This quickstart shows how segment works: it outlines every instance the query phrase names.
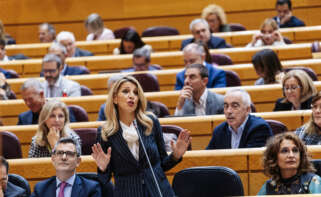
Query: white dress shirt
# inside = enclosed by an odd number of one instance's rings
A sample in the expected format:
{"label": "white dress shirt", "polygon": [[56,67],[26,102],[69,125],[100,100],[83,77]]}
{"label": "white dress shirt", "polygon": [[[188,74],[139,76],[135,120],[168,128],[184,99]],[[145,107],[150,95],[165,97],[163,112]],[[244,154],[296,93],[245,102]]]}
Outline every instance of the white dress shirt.
{"label": "white dress shirt", "polygon": [[138,142],[139,137],[137,133],[137,131],[135,127],[133,121],[129,127],[127,125],[120,121],[120,125],[122,129],[123,133],[122,132],[123,137],[127,142],[129,148],[134,157],[138,162],[139,159],[139,140]]}

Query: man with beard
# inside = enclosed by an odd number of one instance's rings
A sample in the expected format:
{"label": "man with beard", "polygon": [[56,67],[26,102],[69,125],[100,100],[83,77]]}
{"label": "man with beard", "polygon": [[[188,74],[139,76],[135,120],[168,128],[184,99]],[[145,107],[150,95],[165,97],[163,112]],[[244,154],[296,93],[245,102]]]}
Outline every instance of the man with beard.
{"label": "man with beard", "polygon": [[270,127],[268,123],[263,119],[250,114],[251,110],[251,99],[249,95],[245,90],[239,89],[231,89],[225,94],[224,99],[224,111],[226,122],[222,123],[215,128],[213,132],[211,141],[207,147],[207,149],[227,149],[244,148],[263,147],[269,137],[273,135]]}
{"label": "man with beard", "polygon": [[44,75],[46,81],[44,83],[44,93],[46,98],[51,97],[72,97],[81,96],[81,92],[79,83],[73,81],[65,78],[65,77],[60,74],[63,68],[61,60],[57,55],[53,54],[47,54],[43,59],[42,67]]}

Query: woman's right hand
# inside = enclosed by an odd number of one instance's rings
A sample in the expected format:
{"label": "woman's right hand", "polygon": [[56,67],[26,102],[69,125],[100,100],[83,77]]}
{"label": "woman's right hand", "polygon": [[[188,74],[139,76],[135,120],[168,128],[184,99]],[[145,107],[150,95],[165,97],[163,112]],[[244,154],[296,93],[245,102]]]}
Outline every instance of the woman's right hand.
{"label": "woman's right hand", "polygon": [[92,145],[92,153],[91,155],[95,161],[99,169],[104,172],[106,169],[110,161],[111,155],[111,148],[110,146],[107,150],[107,154],[103,151],[101,145],[99,143]]}
{"label": "woman's right hand", "polygon": [[260,33],[256,34],[253,35],[251,43],[252,43],[252,46],[254,46],[256,42],[260,39],[262,39],[262,34]]}
{"label": "woman's right hand", "polygon": [[49,132],[47,136],[47,138],[51,148],[53,149],[55,145],[56,144],[60,137],[60,133],[59,129],[55,127],[51,127],[49,130]]}

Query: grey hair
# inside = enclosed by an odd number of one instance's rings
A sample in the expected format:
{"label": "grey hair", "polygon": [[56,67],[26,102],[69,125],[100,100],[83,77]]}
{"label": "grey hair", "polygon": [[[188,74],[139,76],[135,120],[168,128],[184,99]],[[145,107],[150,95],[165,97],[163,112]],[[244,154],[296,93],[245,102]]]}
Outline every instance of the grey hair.
{"label": "grey hair", "polygon": [[57,42],[53,42],[50,47],[49,50],[50,52],[50,50],[54,50],[58,49],[58,50],[62,51],[62,53],[66,55],[67,54],[67,50],[66,47],[61,44]]}
{"label": "grey hair", "polygon": [[251,98],[247,91],[243,90],[244,89],[232,88],[234,89],[229,89],[226,93],[224,97],[228,96],[228,95],[238,92],[241,94],[243,104],[247,106],[245,107],[250,107],[252,102],[251,99]]}
{"label": "grey hair", "polygon": [[46,27],[48,31],[53,38],[54,40],[56,35],[56,31],[54,27],[54,26],[48,23],[43,23],[38,26],[40,27]]}
{"label": "grey hair", "polygon": [[65,144],[70,143],[75,145],[76,151],[78,158],[81,154],[81,146],[77,141],[70,137],[63,137],[59,139],[56,143],[53,150],[52,149],[52,153],[55,153],[56,151],[57,146],[60,144]]}
{"label": "grey hair", "polygon": [[204,47],[198,44],[194,43],[191,43],[189,44],[188,45],[184,47],[183,52],[184,53],[189,52],[196,53],[201,56],[206,54],[205,53]]}
{"label": "grey hair", "polygon": [[73,41],[71,42],[75,42],[75,37],[73,33],[71,32],[65,31],[63,31],[58,34],[56,39],[58,43],[59,41],[59,44],[62,40],[66,40],[69,39]]}
{"label": "grey hair", "polygon": [[151,51],[145,47],[140,48],[136,49],[133,53],[133,57],[136,58],[144,57],[146,62],[150,62],[151,56],[150,58],[151,54]]}
{"label": "grey hair", "polygon": [[112,75],[108,80],[107,85],[107,89],[110,90],[112,86],[116,81],[120,80],[123,76],[124,75],[120,75],[119,74],[115,75]]}
{"label": "grey hair", "polygon": [[32,88],[34,89],[39,93],[44,91],[44,88],[39,80],[35,78],[31,78],[27,80],[26,80],[21,87],[21,91],[25,91],[27,89]]}
{"label": "grey hair", "polygon": [[104,28],[104,24],[102,19],[97,13],[94,13],[90,14],[85,22],[85,27],[91,26],[90,27],[95,31],[99,30]]}
{"label": "grey hair", "polygon": [[208,29],[209,29],[209,25],[207,21],[206,20],[201,18],[196,18],[198,19],[195,19],[190,23],[189,28],[192,33],[194,26],[195,25],[199,23],[203,23],[207,28]]}
{"label": "grey hair", "polygon": [[57,64],[57,68],[59,69],[62,64],[61,58],[54,54],[50,54],[50,52],[48,55],[47,53],[43,59],[43,63],[50,62],[56,62]]}

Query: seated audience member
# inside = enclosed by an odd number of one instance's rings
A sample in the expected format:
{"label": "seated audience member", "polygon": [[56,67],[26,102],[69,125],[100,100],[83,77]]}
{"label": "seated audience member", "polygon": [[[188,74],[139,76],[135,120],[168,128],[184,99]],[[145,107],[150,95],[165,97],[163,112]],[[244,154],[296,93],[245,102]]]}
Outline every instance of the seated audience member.
{"label": "seated audience member", "polygon": [[44,85],[44,89],[45,97],[70,97],[81,96],[81,92],[79,83],[73,81],[66,78],[60,74],[63,68],[62,62],[61,60],[57,55],[53,54],[47,54],[43,59],[42,67],[45,79]]}
{"label": "seated audience member", "polygon": [[4,26],[1,20],[0,21],[0,39],[4,40],[6,45],[15,44],[16,44],[16,42],[9,34],[5,32]]}
{"label": "seated audience member", "polygon": [[66,47],[67,51],[67,57],[76,57],[89,56],[93,56],[93,53],[89,52],[90,51],[80,49],[76,47],[75,42],[76,42],[73,32],[63,31],[59,33],[56,38],[56,41]]}
{"label": "seated audience member", "polygon": [[115,48],[113,52],[114,55],[123,54],[132,54],[136,49],[144,47],[145,48],[151,51],[152,51],[152,47],[151,46],[144,43],[139,35],[135,30],[131,29],[122,37],[121,42],[119,48]]}
{"label": "seated audience member", "polygon": [[282,88],[284,97],[277,100],[273,111],[281,111],[294,110],[307,109],[311,109],[311,104],[312,98],[317,92],[312,80],[306,72],[301,70],[293,70],[286,73],[282,80]]}
{"label": "seated audience member", "polygon": [[213,4],[211,4],[209,5],[203,9],[202,14],[202,18],[206,20],[208,23],[210,27],[210,31],[211,33],[220,32],[229,32],[231,31],[230,27],[227,23],[226,15],[225,14],[224,10],[221,6]]}
{"label": "seated audience member", "polygon": [[3,73],[0,72],[0,100],[6,100],[10,99],[11,95],[12,97],[12,92],[10,86],[6,81],[6,78]]}
{"label": "seated audience member", "polygon": [[1,39],[0,40],[0,62],[7,62],[13,60],[13,58],[9,57],[6,55],[6,51],[5,46],[6,48],[6,44],[5,40]]}
{"label": "seated audience member", "polygon": [[276,10],[278,15],[273,18],[277,23],[280,28],[295,27],[305,26],[304,22],[292,15],[292,5],[291,0],[277,0],[276,3]]}
{"label": "seated audience member", "polygon": [[255,85],[273,84],[277,83],[281,83],[284,74],[282,66],[277,54],[272,50],[270,49],[264,49],[262,50],[257,52],[252,58],[252,63],[258,76],[260,76],[260,78],[259,79],[255,81]]}
{"label": "seated audience member", "polygon": [[65,137],[58,140],[53,149],[51,157],[52,163],[54,167],[57,175],[50,178],[39,182],[35,185],[34,190],[31,196],[32,197],[56,196],[61,197],[101,197],[102,195],[101,188],[98,182],[91,180],[85,178],[76,174],[76,168],[80,165],[81,161],[80,152],[81,150],[78,142],[71,138]]}
{"label": "seated audience member", "polygon": [[[225,71],[214,66],[210,63],[206,62],[205,61],[206,54],[202,45],[194,43],[192,43],[188,45],[183,49],[183,55],[185,67],[190,64],[201,64],[205,66],[208,70],[208,76],[207,88],[211,88],[226,87],[226,76]],[[176,79],[175,90],[179,90],[183,88],[184,84],[185,77],[185,68],[184,70],[178,73],[177,72]]]}
{"label": "seated audience member", "polygon": [[48,23],[43,23],[39,25],[38,33],[39,41],[42,43],[49,43],[54,41],[56,37],[56,31],[53,25],[52,25]]}
{"label": "seated audience member", "polygon": [[[44,94],[44,89],[40,81],[36,79],[32,78],[25,81],[21,88],[21,92],[22,98],[24,101],[26,105],[30,110],[27,111],[22,113],[18,115],[18,121],[17,125],[25,125],[38,124],[39,115],[46,101]],[[70,122],[76,122],[76,119],[73,112],[69,109],[69,118]]]}
{"label": "seated audience member", "polygon": [[4,157],[0,156],[0,197],[28,197],[26,192],[25,189],[22,188],[13,184],[14,183],[9,182],[8,179],[9,164],[8,162]]}
{"label": "seated audience member", "polygon": [[155,70],[159,70],[162,68],[158,65],[152,65],[150,64],[151,58],[151,52],[149,49],[142,47],[143,48],[136,49],[133,54],[133,60],[132,58],[133,66],[134,67],[121,71],[124,72],[131,72],[140,71],[144,71],[151,70],[149,71]]}
{"label": "seated audience member", "polygon": [[208,80],[208,69],[201,64],[189,64],[185,69],[185,77],[184,86],[180,93],[177,103],[175,113],[176,116],[193,115],[211,115],[216,114],[223,113],[224,100],[223,96],[209,91],[206,87]]}
{"label": "seated audience member", "polygon": [[40,113],[39,118],[38,128],[36,133],[32,140],[31,145],[29,151],[29,157],[50,157],[53,149],[58,140],[63,137],[70,137],[77,141],[80,147],[80,139],[78,135],[69,127],[69,111],[66,105],[62,102],[58,100],[54,99],[46,102],[43,107]]}
{"label": "seated audience member", "polygon": [[266,175],[272,178],[265,182],[257,195],[281,195],[286,194],[290,195],[297,194],[310,194],[321,193],[320,177],[313,173],[317,170],[315,170],[312,163],[310,162],[306,146],[303,143],[293,132],[285,132],[277,135],[269,139],[266,145],[263,157],[263,166],[265,175]]}
{"label": "seated audience member", "polygon": [[191,43],[201,41],[204,43],[206,43],[208,48],[211,49],[224,48],[228,48],[228,46],[226,44],[225,40],[219,37],[215,37],[210,33],[210,29],[209,25],[205,19],[201,19],[199,17],[198,19],[194,19],[190,24],[190,30],[193,36],[193,38],[187,39],[182,41],[181,49],[182,49],[186,48],[184,47]]}
{"label": "seated audience member", "polygon": [[88,34],[86,39],[87,41],[98,40],[106,40],[115,39],[115,37],[112,31],[109,29],[105,27],[102,19],[97,13],[94,13],[89,15],[85,22],[85,26],[89,34]]}
{"label": "seated audience member", "polygon": [[268,18],[264,20],[264,21],[261,25],[260,29],[260,33],[254,34],[252,40],[246,47],[254,47],[271,46],[275,46],[286,45],[282,36],[275,21],[273,19],[269,18]]}
{"label": "seated audience member", "polygon": [[295,132],[303,142],[307,145],[321,145],[321,92],[318,92],[312,99],[311,105],[312,111],[311,117],[309,121],[305,124],[296,130]]}
{"label": "seated audience member", "polygon": [[[67,52],[66,47],[58,43],[54,43],[50,46],[49,50],[49,54],[50,53],[54,54],[61,58],[62,64],[62,70],[60,74],[65,76],[68,75],[75,75],[88,74],[87,71],[76,66],[68,66],[67,62],[66,64]],[[39,75],[43,76],[43,72]]]}
{"label": "seated audience member", "polygon": [[225,94],[224,99],[224,112],[226,121],[217,126],[213,131],[212,138],[207,147],[207,149],[229,149],[244,148],[263,147],[269,137],[273,135],[270,127],[268,123],[263,119],[250,114],[251,110],[251,99],[249,95],[245,90],[239,89],[231,89]]}

